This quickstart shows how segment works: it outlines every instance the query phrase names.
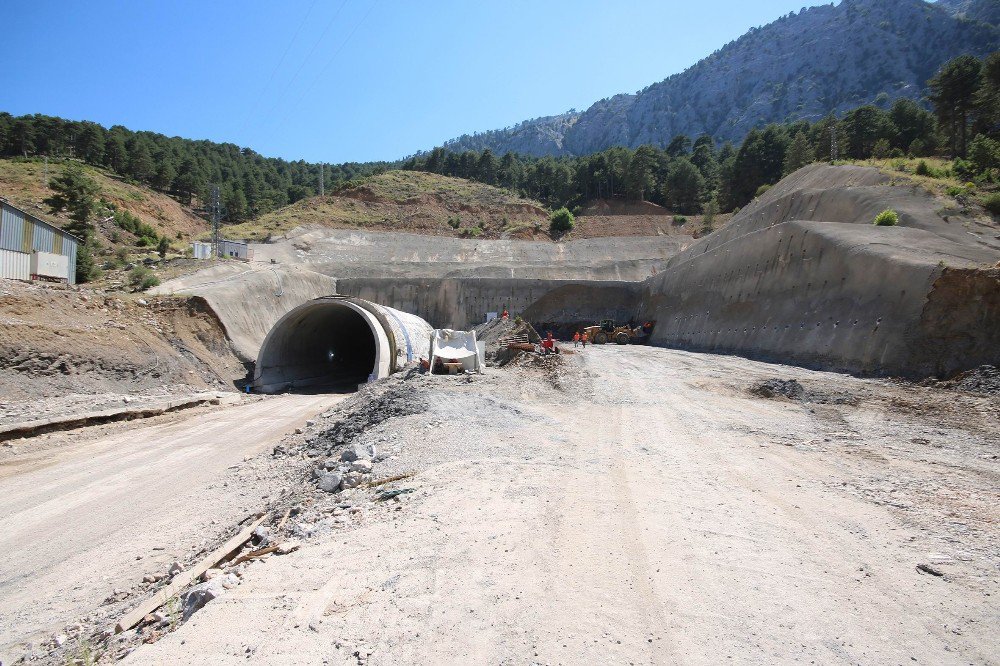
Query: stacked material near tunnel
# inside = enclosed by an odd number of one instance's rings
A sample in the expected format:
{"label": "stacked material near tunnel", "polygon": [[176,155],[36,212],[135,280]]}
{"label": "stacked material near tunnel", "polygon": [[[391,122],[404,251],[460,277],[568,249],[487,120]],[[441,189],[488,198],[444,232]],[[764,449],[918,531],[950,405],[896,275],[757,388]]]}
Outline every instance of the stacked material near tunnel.
{"label": "stacked material near tunnel", "polygon": [[361,299],[341,296],[326,296],[309,301],[293,309],[279,319],[263,341],[257,360],[253,385],[261,393],[300,389],[343,388],[351,389],[362,383],[385,377],[412,361],[428,356],[431,326],[419,317]]}

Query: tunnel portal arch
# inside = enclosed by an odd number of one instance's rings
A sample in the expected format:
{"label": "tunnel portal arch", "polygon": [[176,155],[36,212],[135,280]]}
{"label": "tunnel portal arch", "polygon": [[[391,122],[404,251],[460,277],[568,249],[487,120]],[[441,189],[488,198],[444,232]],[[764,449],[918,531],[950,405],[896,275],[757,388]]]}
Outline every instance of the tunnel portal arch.
{"label": "tunnel portal arch", "polygon": [[255,367],[253,387],[260,392],[271,393],[292,390],[335,390],[354,389],[360,384],[387,376],[399,369],[408,362],[428,354],[431,326],[415,316],[357,298],[342,296],[328,296],[309,301],[286,313],[269,331],[260,349]]}

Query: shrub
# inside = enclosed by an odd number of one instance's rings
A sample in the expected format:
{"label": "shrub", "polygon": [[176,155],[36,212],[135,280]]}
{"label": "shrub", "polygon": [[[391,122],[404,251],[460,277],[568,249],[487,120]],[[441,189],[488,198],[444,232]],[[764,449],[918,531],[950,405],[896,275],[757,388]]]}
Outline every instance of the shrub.
{"label": "shrub", "polygon": [[461,223],[461,218],[457,216],[453,217],[449,217],[447,221],[450,227],[457,230],[460,227]]}
{"label": "shrub", "polygon": [[890,156],[891,150],[891,145],[887,139],[882,138],[877,141],[874,146],[872,156],[877,159],[884,159]]}
{"label": "shrub", "polygon": [[993,193],[986,196],[983,200],[983,207],[994,215],[1000,215],[1000,193]]}
{"label": "shrub", "polygon": [[137,266],[129,272],[129,284],[138,290],[143,291],[155,286],[159,285],[160,281],[151,270],[144,266]]}
{"label": "shrub", "polygon": [[574,216],[567,208],[563,207],[550,214],[550,231],[554,233],[564,233],[573,229],[574,225]]}
{"label": "shrub", "polygon": [[772,186],[769,184],[763,184],[756,190],[755,197],[759,197],[766,193]]}
{"label": "shrub", "polygon": [[877,215],[872,223],[877,226],[894,226],[898,224],[898,215],[893,209],[886,209]]}
{"label": "shrub", "polygon": [[926,161],[920,160],[917,165],[915,171],[915,175],[926,176],[931,176],[931,170]]}
{"label": "shrub", "polygon": [[119,247],[115,250],[114,259],[112,263],[115,268],[122,268],[129,262],[129,256],[127,248],[123,247]]}
{"label": "shrub", "polygon": [[682,225],[687,222],[687,218],[682,215],[675,215],[673,218],[673,223],[676,225]]}

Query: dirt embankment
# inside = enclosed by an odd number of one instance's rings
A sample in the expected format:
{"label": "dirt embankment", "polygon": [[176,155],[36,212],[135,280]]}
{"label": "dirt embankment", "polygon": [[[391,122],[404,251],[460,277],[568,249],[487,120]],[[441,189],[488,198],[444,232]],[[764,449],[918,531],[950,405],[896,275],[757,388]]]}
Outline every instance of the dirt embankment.
{"label": "dirt embankment", "polygon": [[132,298],[91,289],[0,280],[0,402],[13,409],[16,403],[77,394],[95,396],[108,393],[169,395],[211,389],[234,390],[234,381],[246,375],[246,369],[235,357],[216,317],[196,300],[176,298]]}

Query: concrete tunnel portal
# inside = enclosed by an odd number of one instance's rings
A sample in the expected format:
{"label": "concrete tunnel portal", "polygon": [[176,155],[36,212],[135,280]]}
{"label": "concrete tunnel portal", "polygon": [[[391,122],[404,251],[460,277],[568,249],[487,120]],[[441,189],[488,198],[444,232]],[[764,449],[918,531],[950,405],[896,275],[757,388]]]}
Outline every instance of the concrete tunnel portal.
{"label": "concrete tunnel portal", "polygon": [[312,300],[289,311],[269,331],[259,351],[254,373],[253,387],[260,392],[269,393],[298,390],[321,391],[354,390],[358,385],[390,375],[407,363],[427,355],[432,327],[418,317],[361,299],[341,296],[329,296]]}

